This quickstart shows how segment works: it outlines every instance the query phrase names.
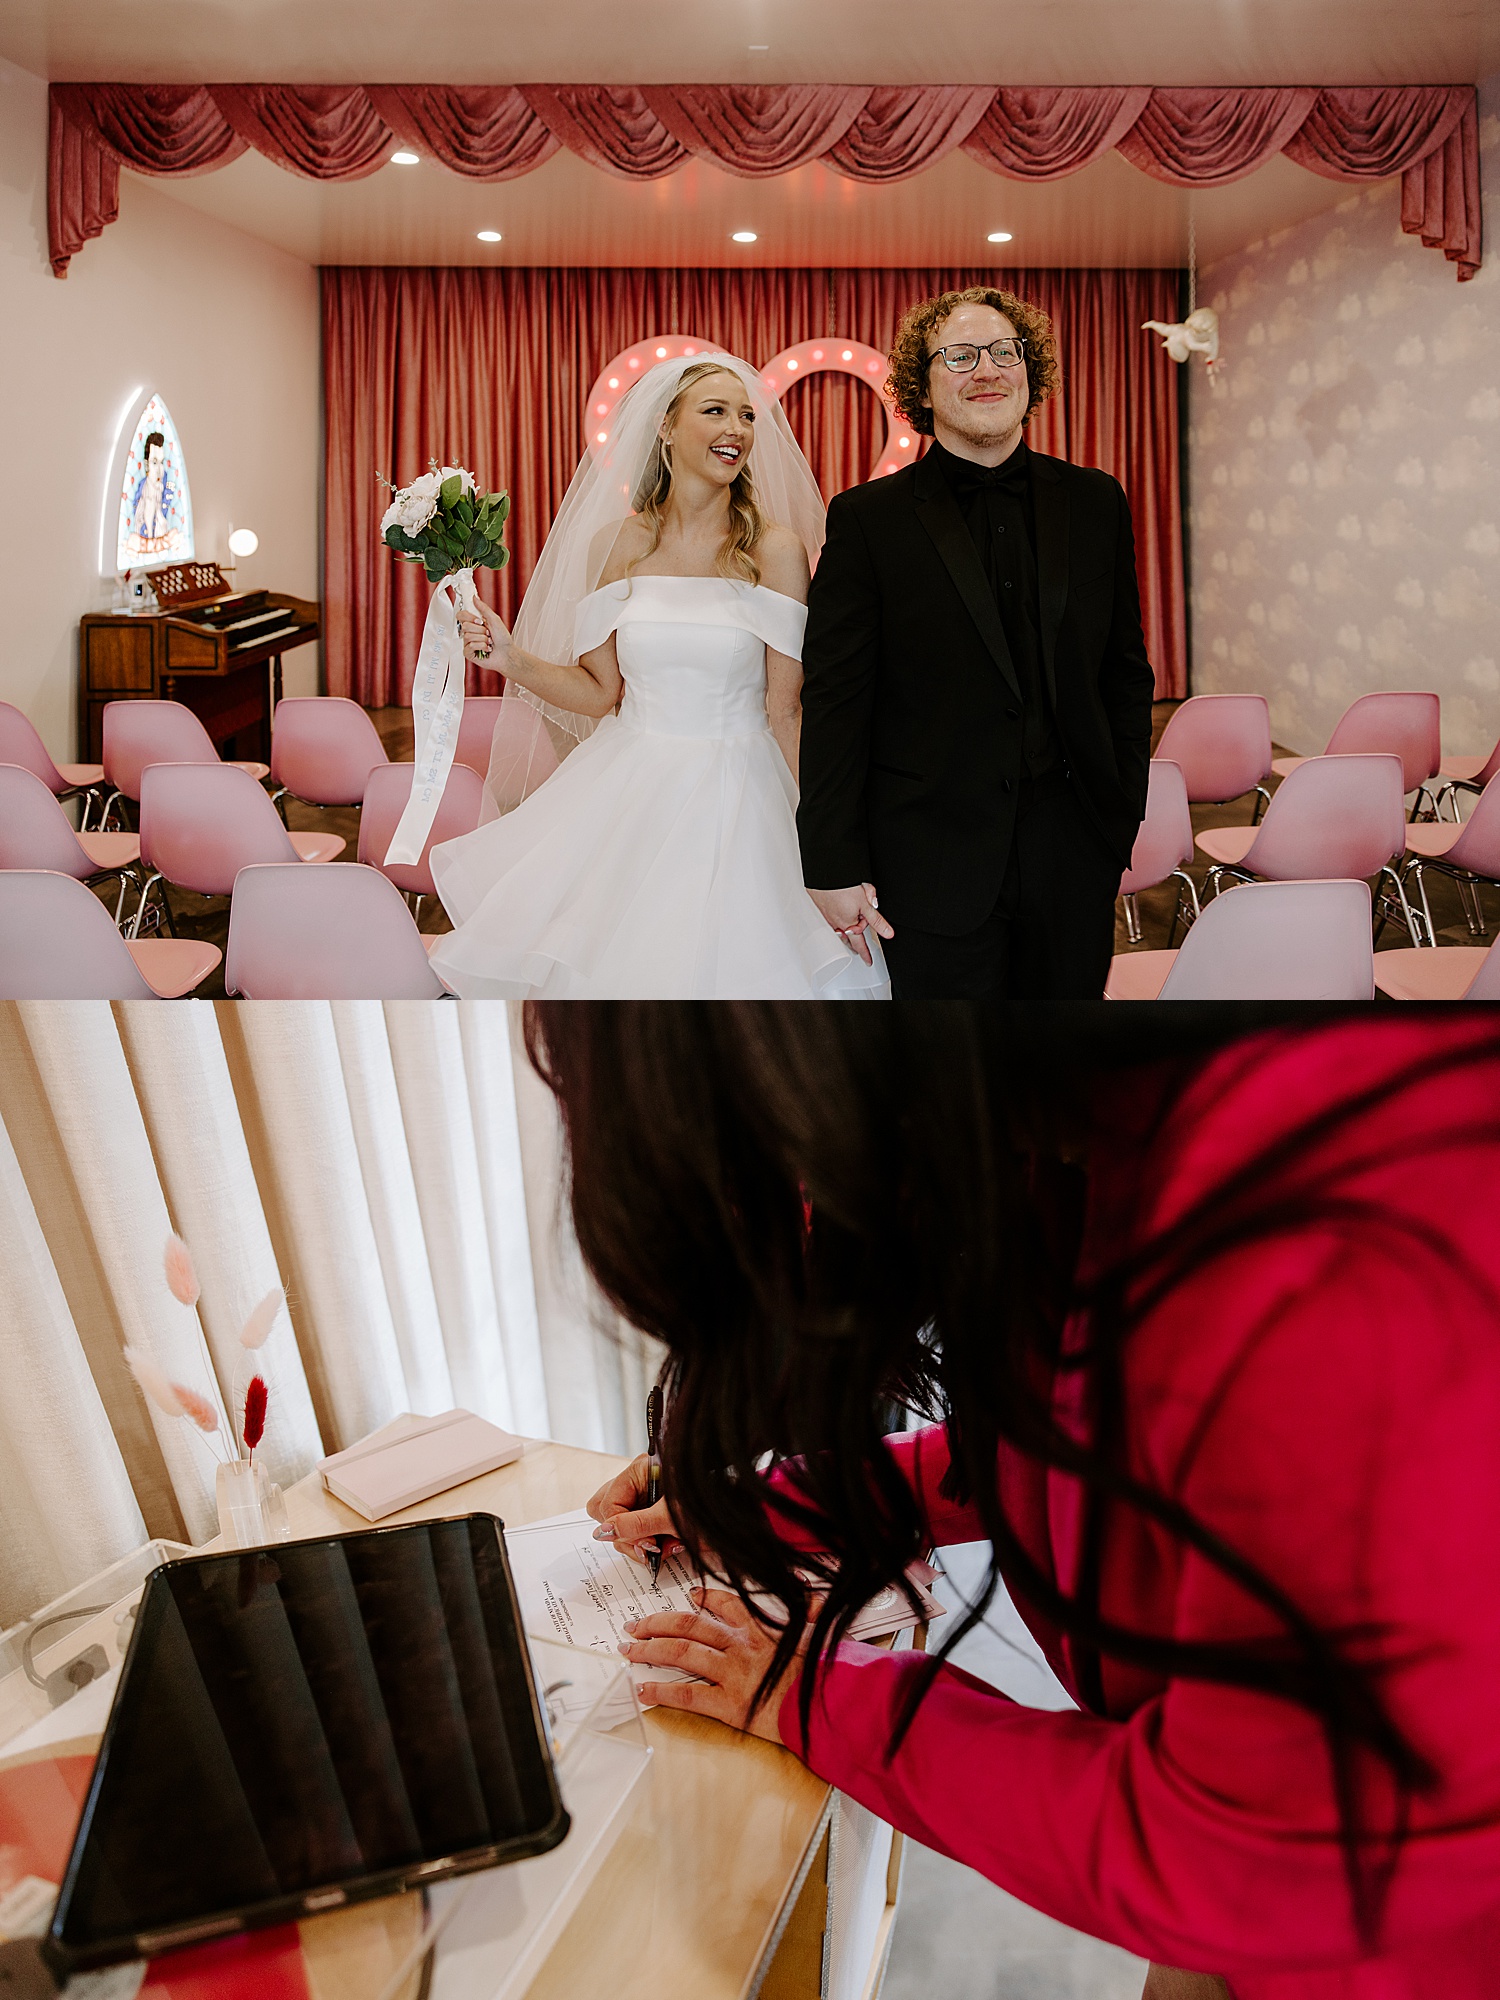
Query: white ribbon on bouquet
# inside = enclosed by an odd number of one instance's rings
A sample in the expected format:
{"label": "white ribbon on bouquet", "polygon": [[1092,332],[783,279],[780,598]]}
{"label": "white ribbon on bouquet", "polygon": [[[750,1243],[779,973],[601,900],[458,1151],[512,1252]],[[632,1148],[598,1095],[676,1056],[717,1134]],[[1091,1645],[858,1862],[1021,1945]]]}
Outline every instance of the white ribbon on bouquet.
{"label": "white ribbon on bouquet", "polygon": [[419,864],[445,789],[455,755],[464,701],[465,658],[457,614],[476,609],[473,570],[465,566],[437,584],[428,608],[411,692],[415,738],[415,767],[410,795],[384,858],[387,864]]}

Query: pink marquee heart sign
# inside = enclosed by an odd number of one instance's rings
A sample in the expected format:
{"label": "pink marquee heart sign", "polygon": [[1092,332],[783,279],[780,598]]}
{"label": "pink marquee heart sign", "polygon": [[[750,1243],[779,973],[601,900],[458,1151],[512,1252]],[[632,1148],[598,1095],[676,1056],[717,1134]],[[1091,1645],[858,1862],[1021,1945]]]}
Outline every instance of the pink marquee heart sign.
{"label": "pink marquee heart sign", "polygon": [[[719,351],[713,343],[693,334],[651,336],[624,350],[605,365],[589,393],[586,409],[589,449],[596,454],[608,441],[617,404],[629,387],[662,361]],[[888,370],[887,357],[871,346],[834,337],[797,343],[781,351],[760,372],[765,393],[779,401],[794,383],[810,375],[830,370],[851,375],[878,393]],[[904,418],[887,407],[886,437],[870,477],[886,476],[917,457],[918,438]]]}

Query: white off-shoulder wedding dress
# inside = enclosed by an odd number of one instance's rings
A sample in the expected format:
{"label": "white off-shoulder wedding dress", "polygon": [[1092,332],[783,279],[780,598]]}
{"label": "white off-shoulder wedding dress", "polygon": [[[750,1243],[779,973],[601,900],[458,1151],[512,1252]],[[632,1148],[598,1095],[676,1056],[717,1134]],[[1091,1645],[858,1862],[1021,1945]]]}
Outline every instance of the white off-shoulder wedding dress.
{"label": "white off-shoulder wedding dress", "polygon": [[597,590],[577,607],[574,658],[615,634],[624,700],[527,800],[503,817],[431,850],[432,877],[456,929],[432,950],[432,963],[451,988],[464,998],[888,998],[890,985],[877,945],[869,968],[830,929],[804,891],[795,826],[796,788],[767,722],[766,648],[800,659],[805,607],[778,592],[725,579],[644,575]]}

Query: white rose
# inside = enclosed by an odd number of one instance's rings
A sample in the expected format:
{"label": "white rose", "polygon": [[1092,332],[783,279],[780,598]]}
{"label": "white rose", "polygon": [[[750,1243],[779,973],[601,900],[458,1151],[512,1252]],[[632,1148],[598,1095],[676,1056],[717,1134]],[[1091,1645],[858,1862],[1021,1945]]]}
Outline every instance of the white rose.
{"label": "white rose", "polygon": [[383,537],[390,526],[396,525],[413,537],[428,525],[437,509],[437,485],[434,475],[428,473],[408,487],[396,492],[382,519],[380,532]]}
{"label": "white rose", "polygon": [[459,467],[443,466],[437,476],[440,484],[448,478],[455,475],[461,480],[460,491],[471,493],[476,492],[476,483],[473,475],[463,468]]}

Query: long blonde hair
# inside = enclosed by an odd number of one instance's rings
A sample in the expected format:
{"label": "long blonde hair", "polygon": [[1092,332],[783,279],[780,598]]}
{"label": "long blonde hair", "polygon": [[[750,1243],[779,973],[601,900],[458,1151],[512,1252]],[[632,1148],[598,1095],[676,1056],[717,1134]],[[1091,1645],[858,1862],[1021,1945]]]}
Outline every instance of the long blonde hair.
{"label": "long blonde hair", "polygon": [[[729,529],[716,556],[716,567],[723,577],[759,585],[762,573],[752,554],[769,526],[757,500],[748,456],[729,489]],[[633,502],[637,517],[649,525],[651,542],[628,566],[627,576],[659,547],[672,480],[671,462],[662,437],[658,436]],[[693,365],[683,373],[677,392],[664,415],[663,426],[669,428],[689,388],[697,381],[713,373],[736,373],[723,362],[710,360]]]}

